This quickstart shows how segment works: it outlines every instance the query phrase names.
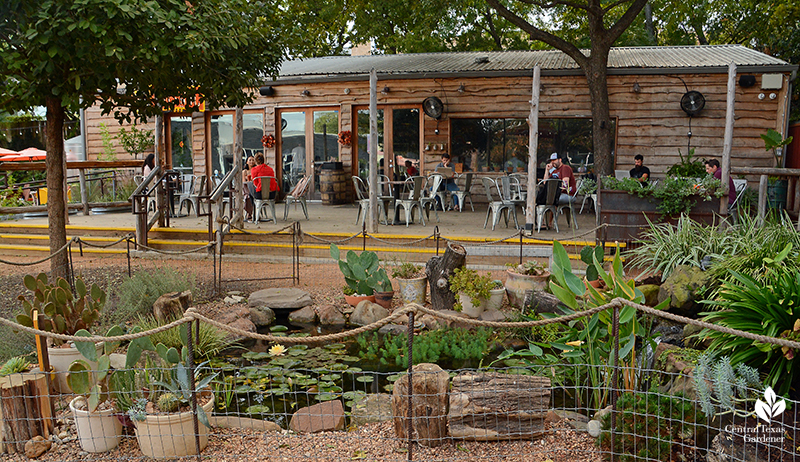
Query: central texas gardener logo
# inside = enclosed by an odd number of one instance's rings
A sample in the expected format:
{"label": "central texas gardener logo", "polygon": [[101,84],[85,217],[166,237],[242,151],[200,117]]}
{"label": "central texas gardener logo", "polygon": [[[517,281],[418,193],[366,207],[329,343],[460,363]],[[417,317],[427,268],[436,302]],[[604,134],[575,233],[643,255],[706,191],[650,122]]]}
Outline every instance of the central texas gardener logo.
{"label": "central texas gardener logo", "polygon": [[755,411],[757,416],[769,424],[771,424],[771,420],[783,413],[786,407],[785,401],[782,399],[778,401],[777,397],[771,387],[767,387],[764,393],[765,401],[758,399],[755,405]]}

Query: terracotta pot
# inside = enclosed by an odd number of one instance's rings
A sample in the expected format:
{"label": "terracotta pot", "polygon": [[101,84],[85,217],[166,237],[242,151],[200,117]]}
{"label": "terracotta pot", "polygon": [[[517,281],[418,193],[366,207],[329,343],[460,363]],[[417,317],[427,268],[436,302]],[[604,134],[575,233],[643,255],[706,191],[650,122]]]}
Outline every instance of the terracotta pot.
{"label": "terracotta pot", "polygon": [[394,295],[394,291],[380,292],[376,291],[374,294],[375,302],[388,310],[392,310],[392,302]]}
{"label": "terracotta pot", "polygon": [[522,309],[526,290],[543,290],[546,288],[548,279],[551,276],[549,272],[540,276],[531,276],[518,273],[508,268],[505,284],[506,291],[509,299],[509,303],[513,306]]}
{"label": "terracotta pot", "polygon": [[364,296],[344,295],[345,301],[351,306],[356,307],[360,302],[364,300],[368,300],[374,303],[377,301],[374,295]]}
{"label": "terracotta pot", "polygon": [[601,279],[598,279],[594,280],[590,280],[592,281],[586,280],[586,283],[596,289],[598,289],[602,287],[603,286],[603,282]]}
{"label": "terracotta pot", "polygon": [[424,275],[423,277],[411,279],[405,279],[397,278],[401,299],[404,304],[413,303],[424,305],[427,297],[427,279]]}

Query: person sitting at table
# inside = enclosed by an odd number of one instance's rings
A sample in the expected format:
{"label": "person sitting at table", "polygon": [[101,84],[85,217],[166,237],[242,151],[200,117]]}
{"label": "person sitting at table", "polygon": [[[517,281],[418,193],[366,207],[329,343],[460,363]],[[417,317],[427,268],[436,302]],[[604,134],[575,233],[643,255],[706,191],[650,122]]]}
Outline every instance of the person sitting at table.
{"label": "person sitting at table", "polygon": [[637,154],[634,158],[634,168],[630,170],[629,174],[631,178],[636,179],[644,185],[649,181],[650,173],[649,168],[643,165],[643,155]]}
{"label": "person sitting at table", "polygon": [[[457,196],[451,194],[459,189],[457,185],[453,176],[449,178],[444,178],[443,180],[442,187],[451,195],[453,203],[453,207],[457,209],[458,207],[458,201]],[[441,162],[437,164],[436,168],[449,168],[453,171],[453,167],[451,164],[451,156],[447,153],[443,153],[441,158]],[[439,203],[439,209],[443,211],[444,204]],[[440,201],[439,196],[437,196],[437,203]]]}
{"label": "person sitting at table", "polygon": [[273,177],[270,182],[269,189],[269,199],[274,199],[278,188],[276,179],[274,178],[275,174],[273,169],[264,163],[264,157],[262,153],[258,153],[255,158],[256,166],[251,169],[252,182],[249,185],[251,199],[255,205],[255,199],[262,199],[262,187],[267,187],[262,184],[260,177],[268,176]]}
{"label": "person sitting at table", "polygon": [[[705,169],[707,174],[711,175],[715,178],[721,180],[722,172],[719,161],[715,159],[710,159],[705,161]],[[733,178],[729,175],[728,181],[729,185],[728,190],[728,195],[729,207],[734,203],[736,198],[736,194],[735,185],[733,181]]]}
{"label": "person sitting at table", "polygon": [[405,162],[406,172],[406,176],[409,178],[415,176],[419,174],[418,170],[414,167],[412,161],[407,159]]}

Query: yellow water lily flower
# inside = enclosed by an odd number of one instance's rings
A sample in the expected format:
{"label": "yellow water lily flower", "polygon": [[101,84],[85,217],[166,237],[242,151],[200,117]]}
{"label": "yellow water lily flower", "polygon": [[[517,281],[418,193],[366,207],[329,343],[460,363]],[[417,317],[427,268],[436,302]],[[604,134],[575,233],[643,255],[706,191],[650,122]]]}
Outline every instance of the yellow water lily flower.
{"label": "yellow water lily flower", "polygon": [[276,344],[269,349],[269,354],[272,356],[281,356],[285,354],[287,350],[287,348],[282,345],[278,344]]}

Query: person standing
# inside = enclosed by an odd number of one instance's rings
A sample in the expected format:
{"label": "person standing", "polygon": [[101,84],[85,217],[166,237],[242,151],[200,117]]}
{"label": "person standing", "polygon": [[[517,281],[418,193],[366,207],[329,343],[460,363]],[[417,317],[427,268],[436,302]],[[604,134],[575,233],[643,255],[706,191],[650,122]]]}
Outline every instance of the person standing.
{"label": "person standing", "polygon": [[[715,159],[705,160],[705,168],[707,173],[711,175],[715,178],[721,180],[722,172],[720,166],[719,161]],[[736,198],[735,185],[732,178],[729,175],[728,182],[728,195],[729,207],[734,203]]]}
{"label": "person standing", "polygon": [[146,178],[149,174],[154,168],[155,156],[153,153],[149,153],[145,159],[142,166],[142,175]]}
{"label": "person standing", "polygon": [[644,184],[648,182],[650,177],[650,172],[649,168],[643,165],[643,157],[641,154],[637,154],[634,158],[634,168],[630,170],[630,178],[636,179],[640,182]]}
{"label": "person standing", "polygon": [[242,171],[242,176],[244,188],[243,194],[246,216],[246,220],[252,219],[253,209],[253,204],[250,195],[250,185],[252,181],[251,169],[256,165],[254,156],[248,156]]}

